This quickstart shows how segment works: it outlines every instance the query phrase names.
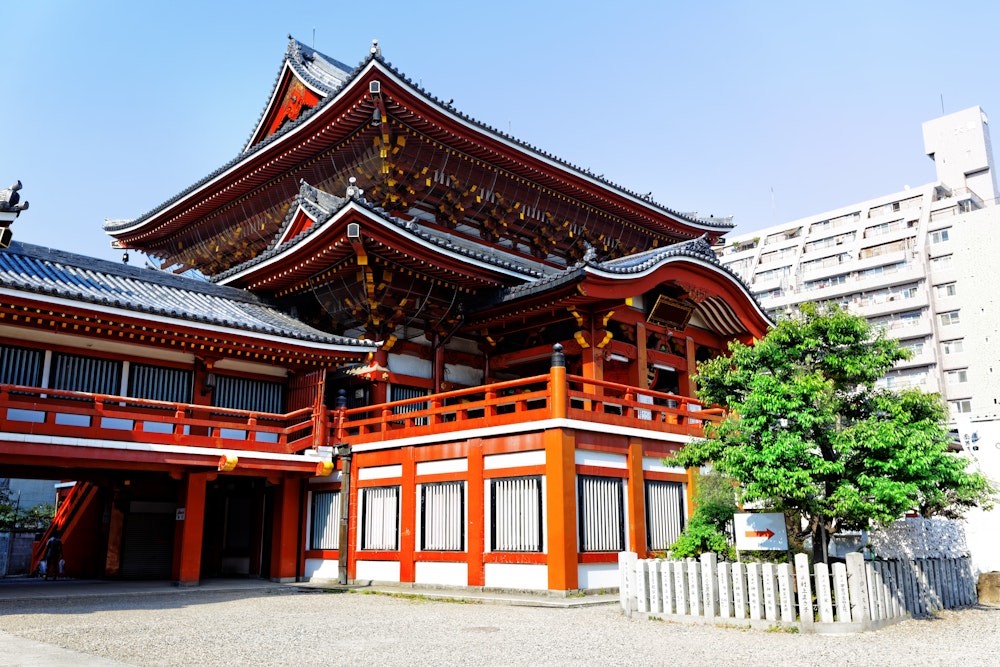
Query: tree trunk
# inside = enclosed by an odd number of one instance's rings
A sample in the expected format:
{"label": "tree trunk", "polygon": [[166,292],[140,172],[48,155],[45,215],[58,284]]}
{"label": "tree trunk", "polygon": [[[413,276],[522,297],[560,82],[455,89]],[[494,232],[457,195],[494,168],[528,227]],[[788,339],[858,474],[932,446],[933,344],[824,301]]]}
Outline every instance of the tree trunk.
{"label": "tree trunk", "polygon": [[824,517],[818,517],[813,526],[812,533],[812,549],[813,563],[829,563],[829,558],[828,546],[829,538],[829,531],[828,520]]}

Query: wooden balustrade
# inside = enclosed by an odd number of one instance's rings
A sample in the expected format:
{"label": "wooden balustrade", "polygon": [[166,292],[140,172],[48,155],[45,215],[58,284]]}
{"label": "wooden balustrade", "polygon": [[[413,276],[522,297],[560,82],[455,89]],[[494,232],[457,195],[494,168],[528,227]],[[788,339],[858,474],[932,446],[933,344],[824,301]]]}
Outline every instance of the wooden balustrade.
{"label": "wooden balustrade", "polygon": [[136,398],[0,384],[0,430],[7,432],[160,444],[171,444],[220,449],[244,449],[272,453],[293,453],[313,446],[313,410],[304,409],[285,414],[271,414],[209,406],[177,403]]}
{"label": "wooden balustrade", "polygon": [[703,421],[721,420],[721,409],[705,409],[694,399],[564,373],[565,368],[555,368],[547,374],[364,407],[326,411],[306,408],[283,415],[117,396],[0,384],[0,430],[19,433],[215,448],[245,449],[271,453],[292,453],[334,442],[362,443],[535,422],[562,418],[656,431],[700,435]]}

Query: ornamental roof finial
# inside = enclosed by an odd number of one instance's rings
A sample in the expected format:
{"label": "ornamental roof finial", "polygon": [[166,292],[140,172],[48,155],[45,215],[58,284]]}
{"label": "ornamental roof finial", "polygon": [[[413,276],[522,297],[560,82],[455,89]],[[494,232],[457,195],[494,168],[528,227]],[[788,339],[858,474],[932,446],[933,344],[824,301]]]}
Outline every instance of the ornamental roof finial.
{"label": "ornamental roof finial", "polygon": [[372,45],[370,51],[373,56],[381,57],[381,49],[378,44],[378,38],[372,40]]}

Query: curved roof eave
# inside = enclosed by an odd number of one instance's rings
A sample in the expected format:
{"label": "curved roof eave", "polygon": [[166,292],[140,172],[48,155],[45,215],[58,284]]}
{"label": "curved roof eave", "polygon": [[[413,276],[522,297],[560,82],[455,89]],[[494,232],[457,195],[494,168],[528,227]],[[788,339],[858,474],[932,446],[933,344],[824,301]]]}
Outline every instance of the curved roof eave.
{"label": "curved roof eave", "polygon": [[[312,245],[323,242],[324,234],[341,223],[347,216],[354,212],[383,227],[391,233],[403,235],[435,254],[444,254],[463,263],[497,274],[523,280],[537,279],[541,276],[527,267],[520,268],[507,261],[501,261],[497,253],[473,253],[467,249],[426,233],[421,233],[419,226],[414,223],[399,221],[378,209],[355,199],[344,199],[340,206],[329,213],[325,220],[286,242],[271,249],[244,263],[213,277],[212,282],[222,285],[229,285],[241,279],[246,279],[299,253],[310,254]],[[289,215],[295,214],[298,209],[290,211]]]}
{"label": "curved roof eave", "polygon": [[[713,223],[676,211],[652,201],[646,197],[602,178],[590,172],[477,120],[452,108],[407,78],[378,54],[371,54],[351,71],[342,85],[328,95],[315,107],[304,111],[301,118],[255,144],[218,169],[159,206],[131,221],[108,221],[103,228],[111,236],[130,234],[140,230],[155,216],[226,176],[276,143],[287,141],[289,137],[302,133],[324,115],[322,111],[332,106],[372,69],[376,68],[384,75],[392,78],[396,83],[436,106],[439,112],[449,116],[452,121],[474,132],[488,135],[494,140],[518,152],[526,152],[549,166],[603,189],[610,189],[634,204],[675,218],[701,231],[725,233],[735,226],[731,223]],[[284,63],[274,90],[280,88],[280,78],[284,70]]]}

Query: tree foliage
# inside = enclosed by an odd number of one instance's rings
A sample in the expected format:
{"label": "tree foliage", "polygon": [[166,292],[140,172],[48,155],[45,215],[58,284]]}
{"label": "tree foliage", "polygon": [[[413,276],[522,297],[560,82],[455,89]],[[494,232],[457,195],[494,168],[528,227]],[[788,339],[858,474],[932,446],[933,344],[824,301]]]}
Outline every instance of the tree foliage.
{"label": "tree foliage", "polygon": [[47,503],[32,507],[21,507],[9,489],[0,489],[0,530],[4,531],[22,529],[36,529],[43,530],[48,527],[55,513],[55,507]]}
{"label": "tree foliage", "polygon": [[[822,309],[805,303],[797,317],[786,318],[753,346],[732,342],[729,356],[718,357],[698,365],[699,398],[708,404],[726,405],[731,411],[720,424],[706,423],[706,438],[682,449],[676,461],[688,467],[708,462],[740,483],[744,501],[763,501],[782,511],[799,513],[808,520],[815,544],[830,532],[890,523],[909,511],[918,510],[921,514],[957,516],[973,505],[990,505],[995,491],[983,474],[966,471],[967,460],[948,452],[947,412],[939,396],[912,390],[896,392],[876,387],[876,380],[909,354],[870,326],[866,320],[832,305]],[[813,546],[817,557],[826,557]]]}
{"label": "tree foliage", "polygon": [[692,499],[694,510],[690,520],[679,537],[670,548],[671,555],[676,558],[697,557],[706,552],[712,552],[731,559],[735,558],[735,552],[727,537],[727,525],[732,521],[734,513],[739,511],[735,498],[734,483],[732,479],[715,471],[698,474]]}

